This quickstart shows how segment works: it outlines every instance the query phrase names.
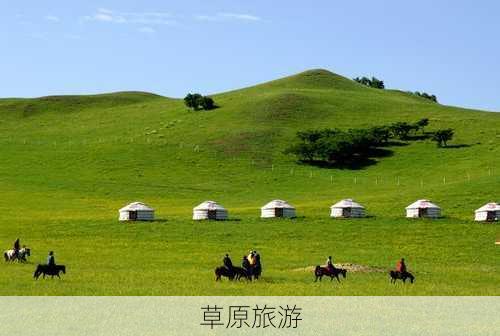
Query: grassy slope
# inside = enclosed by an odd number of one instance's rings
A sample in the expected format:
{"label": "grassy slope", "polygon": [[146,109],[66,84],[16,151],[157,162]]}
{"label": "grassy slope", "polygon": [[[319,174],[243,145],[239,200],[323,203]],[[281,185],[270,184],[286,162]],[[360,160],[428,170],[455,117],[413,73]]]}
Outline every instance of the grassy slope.
{"label": "grassy slope", "polygon": [[[55,249],[59,262],[68,265],[69,272],[63,281],[31,281],[32,265],[0,265],[0,294],[74,295],[225,295],[439,295],[500,295],[499,249],[492,244],[500,231],[498,225],[484,225],[471,222],[473,210],[489,200],[498,200],[500,149],[500,115],[437,105],[401,92],[369,89],[323,70],[314,70],[254,87],[222,94],[215,97],[221,108],[211,112],[189,112],[180,101],[144,93],[123,93],[103,95],[0,100],[0,138],[2,162],[0,166],[0,246],[7,248],[18,235],[33,248],[33,263],[42,261],[48,249]],[[471,145],[463,148],[437,149],[435,144],[424,141],[393,149],[394,155],[381,160],[378,164],[357,171],[329,170],[297,165],[292,158],[281,154],[297,130],[320,127],[361,127],[399,121],[414,121],[424,117],[431,118],[430,129],[453,127],[457,135],[453,143]],[[390,268],[399,256],[405,256],[418,279],[414,286],[390,286],[384,274],[352,274],[342,285],[312,284],[312,275],[301,268],[322,262],[330,253],[339,261]],[[264,257],[265,277],[261,282],[252,284],[214,284],[212,271],[225,251],[230,251],[235,262],[250,248],[259,249]],[[160,222],[124,225],[117,222],[117,209],[128,201],[143,200],[156,208]],[[443,207],[446,218],[435,221],[410,221],[403,218],[403,208],[416,198],[431,198]],[[334,201],[351,196],[366,205],[372,219],[336,221],[328,219],[328,208]],[[192,207],[205,199],[217,200],[227,207],[233,220],[223,223],[193,223],[190,219]],[[284,198],[298,207],[298,220],[258,220],[258,207],[273,198]]]}

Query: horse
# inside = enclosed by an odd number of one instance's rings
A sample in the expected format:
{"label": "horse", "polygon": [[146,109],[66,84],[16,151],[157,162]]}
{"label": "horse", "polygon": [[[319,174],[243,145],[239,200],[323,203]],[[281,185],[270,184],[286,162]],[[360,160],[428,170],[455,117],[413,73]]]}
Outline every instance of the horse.
{"label": "horse", "polygon": [[27,262],[27,256],[31,256],[31,249],[27,247],[22,247],[18,252],[17,257],[14,250],[15,249],[12,249],[4,251],[4,258],[6,262],[12,262],[16,260],[19,262]]}
{"label": "horse", "polygon": [[391,280],[390,278],[391,283],[395,284],[398,279],[402,280],[403,282],[404,284],[408,278],[409,280],[410,278],[410,283],[413,283],[415,279],[415,278],[411,273],[406,271],[402,273],[398,271],[391,270],[389,273]]}
{"label": "horse", "polygon": [[335,277],[340,284],[339,274],[340,275],[342,275],[345,279],[346,277],[347,271],[346,269],[336,268],[334,267],[331,269],[317,265],[314,272],[315,276],[315,282],[317,282],[318,278],[321,282],[323,276],[328,276],[331,278],[331,282]]}
{"label": "horse", "polygon": [[46,275],[52,277],[56,276],[60,279],[60,273],[66,274],[66,266],[64,265],[51,265],[53,266],[38,264],[33,276],[37,281],[39,277],[39,276],[43,274],[44,279]]}
{"label": "horse", "polygon": [[260,263],[258,263],[253,267],[252,271],[252,275],[256,281],[257,280],[258,280],[262,273],[262,267]]}
{"label": "horse", "polygon": [[223,266],[219,267],[218,266],[215,270],[216,281],[220,281],[222,277],[226,277],[230,280],[232,281],[235,277],[235,275],[234,271],[227,268]]}
{"label": "horse", "polygon": [[248,271],[243,268],[234,266],[230,269],[226,267],[222,266],[215,269],[216,281],[220,281],[222,276],[223,277],[227,277],[230,281],[235,280],[239,280],[242,278],[246,278],[247,280],[251,280],[251,276],[249,275]]}
{"label": "horse", "polygon": [[242,278],[244,278],[250,281],[252,280],[252,276],[250,274],[246,269],[241,267],[233,266],[233,271],[235,275],[235,280],[239,280]]}

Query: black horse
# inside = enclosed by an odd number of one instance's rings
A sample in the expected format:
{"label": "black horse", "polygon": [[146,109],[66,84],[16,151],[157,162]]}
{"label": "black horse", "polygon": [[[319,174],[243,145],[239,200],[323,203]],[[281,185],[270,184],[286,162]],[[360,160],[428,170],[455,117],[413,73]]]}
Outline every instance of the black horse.
{"label": "black horse", "polygon": [[252,278],[249,272],[245,269],[241,267],[239,267],[233,266],[233,271],[235,275],[235,280],[239,280],[242,278],[244,278],[250,281],[252,280]]}
{"label": "black horse", "polygon": [[340,280],[339,275],[341,275],[345,278],[346,278],[347,270],[345,269],[336,268],[334,267],[330,269],[325,267],[318,266],[317,265],[314,272],[315,276],[315,282],[317,282],[318,278],[321,282],[323,276],[328,276],[331,278],[331,282],[335,277],[340,284]]}
{"label": "black horse", "polygon": [[43,273],[43,277],[44,279],[46,275],[52,277],[57,276],[59,279],[61,271],[64,275],[66,272],[66,266],[64,265],[51,265],[53,266],[39,264],[36,269],[33,276],[36,281]]}
{"label": "black horse", "polygon": [[239,280],[242,278],[244,278],[248,280],[251,280],[251,276],[249,275],[248,271],[243,268],[234,266],[230,268],[230,269],[224,266],[220,266],[222,267],[217,267],[215,270],[216,281],[220,281],[222,277],[227,277],[230,281],[235,280]]}
{"label": "black horse", "polygon": [[393,283],[395,284],[398,279],[403,281],[404,284],[408,278],[409,279],[411,284],[412,283],[413,283],[415,279],[415,278],[411,273],[406,271],[404,272],[402,272],[391,270],[389,273],[391,279],[391,283]]}
{"label": "black horse", "polygon": [[226,277],[230,280],[233,280],[235,276],[234,272],[231,270],[223,266],[215,268],[215,271],[216,281],[220,281],[222,277]]}

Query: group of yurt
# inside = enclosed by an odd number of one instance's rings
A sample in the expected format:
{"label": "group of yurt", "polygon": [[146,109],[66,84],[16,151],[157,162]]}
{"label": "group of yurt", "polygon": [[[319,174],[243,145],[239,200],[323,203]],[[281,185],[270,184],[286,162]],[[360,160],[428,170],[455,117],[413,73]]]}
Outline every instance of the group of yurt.
{"label": "group of yurt", "polygon": [[[133,202],[124,207],[119,210],[119,221],[154,221],[154,209],[147,205],[141,202]],[[193,208],[193,220],[224,220],[228,219],[228,211],[221,205],[213,201],[206,201]],[[335,218],[361,218],[366,216],[365,207],[351,199],[344,199],[330,207],[330,217]],[[406,218],[437,218],[441,217],[441,208],[435,204],[428,200],[423,199],[415,202],[406,207]],[[261,218],[296,218],[296,209],[286,201],[280,200],[274,200],[261,207]],[[500,221],[500,204],[496,203],[488,203],[475,211],[475,221],[486,222]]]}

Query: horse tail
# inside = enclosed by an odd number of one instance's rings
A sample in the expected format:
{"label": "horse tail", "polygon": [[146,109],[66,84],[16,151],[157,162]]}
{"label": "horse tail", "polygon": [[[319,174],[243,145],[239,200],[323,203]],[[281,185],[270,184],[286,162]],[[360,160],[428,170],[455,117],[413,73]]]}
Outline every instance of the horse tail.
{"label": "horse tail", "polygon": [[321,266],[317,265],[315,269],[315,274],[318,275],[321,273]]}
{"label": "horse tail", "polygon": [[5,262],[6,261],[8,261],[9,257],[8,258],[8,254],[5,250],[4,255]]}

